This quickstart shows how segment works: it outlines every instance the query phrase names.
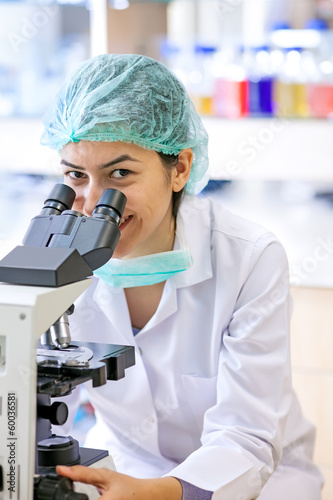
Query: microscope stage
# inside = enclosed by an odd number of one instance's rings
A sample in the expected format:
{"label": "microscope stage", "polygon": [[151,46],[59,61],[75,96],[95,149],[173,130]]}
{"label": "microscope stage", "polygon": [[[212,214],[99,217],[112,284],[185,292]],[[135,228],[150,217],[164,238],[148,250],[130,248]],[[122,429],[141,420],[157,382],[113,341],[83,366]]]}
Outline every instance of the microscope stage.
{"label": "microscope stage", "polygon": [[37,365],[47,361],[53,363],[58,363],[62,365],[71,366],[89,366],[89,361],[93,358],[94,354],[92,350],[87,347],[80,347],[76,345],[71,345],[64,349],[56,349],[38,348],[36,352],[37,352]]}
{"label": "microscope stage", "polygon": [[129,346],[98,343],[86,343],[73,341],[71,345],[64,349],[47,349],[39,345],[37,349],[37,368],[38,372],[37,383],[37,392],[40,394],[48,394],[53,397],[66,395],[70,393],[74,387],[91,379],[93,387],[97,387],[105,384],[107,380],[118,380],[125,376],[125,369],[135,364],[134,346]]}

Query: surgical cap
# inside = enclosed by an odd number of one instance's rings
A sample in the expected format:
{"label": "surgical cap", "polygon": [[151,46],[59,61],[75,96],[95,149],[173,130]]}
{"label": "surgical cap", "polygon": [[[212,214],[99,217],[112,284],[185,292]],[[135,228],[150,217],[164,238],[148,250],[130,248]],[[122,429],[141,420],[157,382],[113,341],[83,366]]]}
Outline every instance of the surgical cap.
{"label": "surgical cap", "polygon": [[105,54],[90,59],[81,64],[59,91],[52,106],[43,119],[45,128],[40,142],[59,152],[68,142],[79,142],[79,140],[133,143],[143,148],[176,156],[182,149],[193,148],[193,162],[190,177],[186,185],[186,191],[192,194],[200,192],[208,182],[208,136],[200,118],[183,85],[172,72],[155,60],[141,55],[121,55]]}

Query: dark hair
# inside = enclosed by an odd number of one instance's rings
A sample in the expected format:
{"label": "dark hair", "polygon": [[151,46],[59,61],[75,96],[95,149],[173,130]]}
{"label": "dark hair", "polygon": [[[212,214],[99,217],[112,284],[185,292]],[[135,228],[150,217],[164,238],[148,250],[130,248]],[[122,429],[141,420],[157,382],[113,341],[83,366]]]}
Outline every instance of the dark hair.
{"label": "dark hair", "polygon": [[[161,152],[157,152],[161,159],[163,165],[167,172],[170,172],[171,168],[176,167],[176,164],[177,166],[179,160],[178,155],[175,155],[165,154]],[[181,190],[177,192],[173,192],[173,200],[172,198],[173,205],[172,209],[173,207],[172,213],[175,218],[176,218],[180,203],[184,193],[184,188],[181,189]]]}

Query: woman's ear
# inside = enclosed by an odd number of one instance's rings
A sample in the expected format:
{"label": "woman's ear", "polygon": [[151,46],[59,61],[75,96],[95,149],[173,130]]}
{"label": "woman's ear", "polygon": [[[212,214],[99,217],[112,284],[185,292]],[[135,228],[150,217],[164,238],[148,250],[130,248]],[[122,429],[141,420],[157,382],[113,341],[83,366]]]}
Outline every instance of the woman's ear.
{"label": "woman's ear", "polygon": [[172,188],[174,192],[179,192],[185,185],[190,175],[193,158],[193,152],[191,148],[188,148],[181,151],[178,155],[178,162],[175,168],[175,174],[173,180]]}

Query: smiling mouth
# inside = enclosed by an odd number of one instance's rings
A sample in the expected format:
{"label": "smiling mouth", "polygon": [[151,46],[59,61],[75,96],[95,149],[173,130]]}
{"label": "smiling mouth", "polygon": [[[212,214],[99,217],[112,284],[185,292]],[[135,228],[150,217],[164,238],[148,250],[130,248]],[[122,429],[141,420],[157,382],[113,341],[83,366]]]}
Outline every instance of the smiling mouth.
{"label": "smiling mouth", "polygon": [[132,218],[133,217],[132,215],[128,215],[128,216],[122,218],[119,225],[119,229],[121,230],[125,228],[128,224]]}

